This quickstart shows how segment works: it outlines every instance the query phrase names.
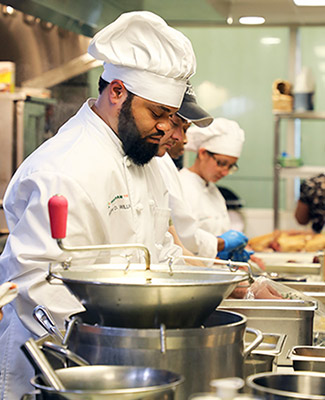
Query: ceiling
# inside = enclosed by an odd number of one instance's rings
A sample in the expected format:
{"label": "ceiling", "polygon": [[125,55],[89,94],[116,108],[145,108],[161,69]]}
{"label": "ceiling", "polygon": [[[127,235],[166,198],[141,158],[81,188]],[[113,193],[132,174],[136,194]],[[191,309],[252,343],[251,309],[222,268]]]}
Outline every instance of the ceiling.
{"label": "ceiling", "polygon": [[53,23],[63,28],[79,34],[91,36],[101,28],[116,19],[122,12],[138,10],[146,10],[154,12],[163,17],[170,25],[187,26],[227,26],[226,20],[230,15],[233,19],[233,26],[239,26],[238,17],[246,15],[258,15],[263,16],[267,19],[264,25],[269,26],[289,25],[294,26],[325,25],[325,7],[299,7],[293,4],[293,0],[90,0],[0,0],[2,4],[11,6],[25,13]]}

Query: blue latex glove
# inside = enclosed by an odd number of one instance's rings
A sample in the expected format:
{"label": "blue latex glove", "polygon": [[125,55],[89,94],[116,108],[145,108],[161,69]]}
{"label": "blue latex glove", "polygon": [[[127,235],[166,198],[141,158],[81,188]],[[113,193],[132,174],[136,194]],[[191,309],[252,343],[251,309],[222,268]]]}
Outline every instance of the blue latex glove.
{"label": "blue latex glove", "polygon": [[254,254],[254,251],[248,251],[244,249],[240,250],[235,250],[231,255],[231,259],[232,261],[247,262],[250,258],[251,255]]}
{"label": "blue latex glove", "polygon": [[236,249],[243,248],[247,245],[248,239],[243,233],[235,230],[230,230],[219,236],[224,240],[225,244],[224,250],[227,251],[235,250]]}
{"label": "blue latex glove", "polygon": [[230,253],[230,252],[224,250],[222,251],[221,251],[217,253],[217,257],[223,260],[229,260],[231,256]]}
{"label": "blue latex glove", "polygon": [[217,257],[218,257],[222,259],[229,259],[230,253],[234,251],[235,250],[244,249],[248,241],[248,238],[241,232],[234,230],[230,230],[219,236],[224,240],[225,244],[224,248],[222,251],[218,252]]}
{"label": "blue latex glove", "polygon": [[229,260],[229,259],[233,261],[246,262],[249,260],[251,255],[254,254],[254,251],[248,251],[244,249],[241,249],[232,251],[228,252],[224,251],[219,252],[217,256],[221,259],[225,260]]}

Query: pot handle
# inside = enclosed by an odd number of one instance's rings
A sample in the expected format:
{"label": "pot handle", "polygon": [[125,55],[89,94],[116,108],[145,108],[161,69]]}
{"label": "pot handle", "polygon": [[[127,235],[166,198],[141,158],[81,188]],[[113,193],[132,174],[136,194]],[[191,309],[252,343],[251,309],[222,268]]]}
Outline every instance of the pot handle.
{"label": "pot handle", "polygon": [[21,348],[33,366],[35,366],[39,368],[43,376],[45,382],[53,388],[58,391],[65,390],[65,388],[59,377],[57,375],[55,371],[50,364],[44,354],[41,350],[36,343],[33,338],[29,338],[21,347]]}
{"label": "pot handle", "polygon": [[39,390],[35,390],[33,391],[25,394],[19,399],[22,400],[33,400],[36,398],[33,396],[37,395],[40,395],[41,393],[41,391]]}
{"label": "pot handle", "polygon": [[245,359],[256,347],[257,349],[258,345],[262,343],[263,339],[263,334],[260,330],[253,328],[246,327],[246,331],[247,331],[256,335],[256,338],[245,348],[243,354]]}
{"label": "pot handle", "polygon": [[86,366],[90,365],[90,363],[72,351],[54,343],[50,342],[44,342],[42,345],[42,349],[43,351],[47,351],[49,352],[60,359],[64,360],[68,359],[73,362],[79,366]]}
{"label": "pot handle", "polygon": [[34,308],[33,312],[33,316],[36,321],[53,337],[61,343],[63,342],[63,336],[58,328],[55,324],[54,320],[47,308],[41,305],[39,305]]}
{"label": "pot handle", "polygon": [[244,268],[243,274],[247,275],[247,279],[251,285],[254,281],[254,278],[252,273],[251,266],[248,262],[242,262],[229,260],[225,260],[214,258],[203,257],[183,255],[181,256],[168,256],[168,266],[170,273],[174,272],[172,267],[178,259],[185,260],[200,261],[213,264],[209,267],[213,269],[215,264],[223,266],[228,268],[232,272],[237,272],[240,268]]}

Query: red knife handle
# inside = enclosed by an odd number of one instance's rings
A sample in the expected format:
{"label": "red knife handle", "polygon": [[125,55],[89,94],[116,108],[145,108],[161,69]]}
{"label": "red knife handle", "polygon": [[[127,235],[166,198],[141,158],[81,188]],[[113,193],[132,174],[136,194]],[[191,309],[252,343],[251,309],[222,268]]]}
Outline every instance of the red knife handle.
{"label": "red knife handle", "polygon": [[52,196],[48,202],[48,207],[50,220],[51,232],[53,239],[61,239],[66,237],[67,216],[68,208],[68,201],[64,196],[60,195]]}

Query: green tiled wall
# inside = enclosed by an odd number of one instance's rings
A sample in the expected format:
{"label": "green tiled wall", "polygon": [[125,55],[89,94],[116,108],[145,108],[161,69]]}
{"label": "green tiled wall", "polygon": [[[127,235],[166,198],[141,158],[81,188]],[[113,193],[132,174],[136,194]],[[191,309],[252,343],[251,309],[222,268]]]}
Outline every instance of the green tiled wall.
{"label": "green tiled wall", "polygon": [[[274,27],[270,28],[258,27],[175,27],[186,35],[191,41],[197,57],[197,71],[191,80],[195,88],[199,103],[215,117],[223,117],[236,120],[246,132],[246,141],[239,163],[240,169],[236,174],[223,179],[220,184],[230,188],[242,198],[246,206],[252,208],[273,208],[273,153],[274,123],[272,113],[272,85],[275,79],[289,79],[289,46],[290,30],[286,27]],[[316,80],[315,111],[325,111],[325,27],[305,27],[298,30],[300,41],[301,60],[298,59],[298,64],[311,67]],[[303,121],[301,125],[302,158],[306,164],[317,165],[324,165],[325,143],[325,121]],[[90,91],[92,96],[97,96],[97,81],[102,68],[97,68],[89,73]],[[286,121],[281,122],[281,149],[286,150]],[[282,208],[285,203],[285,182],[282,180],[280,188],[280,204]],[[262,44],[262,39],[271,37],[280,39],[278,44]],[[194,160],[194,154],[189,159]]]}
{"label": "green tiled wall", "polygon": [[[246,134],[246,139],[243,151],[239,161],[240,169],[236,174],[223,179],[220,184],[230,188],[242,198],[245,203],[246,207],[254,207],[267,208],[272,207],[273,199],[273,171],[272,167],[273,147],[272,85],[275,78],[288,79],[289,28],[217,28],[179,28],[192,42],[197,58],[198,65],[196,74],[192,79],[200,103],[215,117],[223,117],[236,120],[244,130]],[[261,43],[261,39],[267,37],[273,37],[281,39],[279,44],[267,45]]]}

